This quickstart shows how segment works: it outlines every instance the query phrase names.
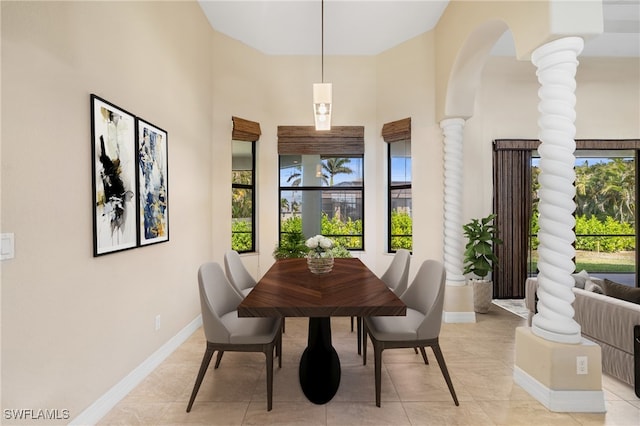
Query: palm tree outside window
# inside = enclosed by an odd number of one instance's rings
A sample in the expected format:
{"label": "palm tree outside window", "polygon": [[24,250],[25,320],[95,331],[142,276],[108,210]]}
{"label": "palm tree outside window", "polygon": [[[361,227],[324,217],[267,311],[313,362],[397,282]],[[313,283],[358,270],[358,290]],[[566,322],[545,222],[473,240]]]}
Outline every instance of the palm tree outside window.
{"label": "palm tree outside window", "polygon": [[351,251],[364,249],[363,204],[364,187],[363,156],[342,156],[293,154],[295,155],[280,155],[280,242],[285,234],[301,233],[306,237],[318,234],[325,235]]}

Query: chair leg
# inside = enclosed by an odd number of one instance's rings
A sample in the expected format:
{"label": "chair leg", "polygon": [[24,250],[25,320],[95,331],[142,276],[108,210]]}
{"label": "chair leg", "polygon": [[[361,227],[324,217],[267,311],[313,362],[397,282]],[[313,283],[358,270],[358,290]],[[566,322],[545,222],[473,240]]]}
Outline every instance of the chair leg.
{"label": "chair leg", "polygon": [[282,332],[284,335],[285,331],[285,317],[282,317]]}
{"label": "chair leg", "polygon": [[205,374],[207,370],[214,352],[216,351],[208,344],[206,348],[196,380],[186,411],[188,413],[190,412],[196,396],[201,385]]}
{"label": "chair leg", "polygon": [[363,319],[363,329],[362,342],[363,346],[362,351],[363,365],[366,365],[367,357],[367,346],[368,342],[367,341],[367,337],[368,329]]}
{"label": "chair leg", "polygon": [[273,379],[273,353],[274,349],[273,344],[269,344],[265,353],[266,357],[266,364],[267,386],[267,405],[268,411],[272,411],[272,401]]}
{"label": "chair leg", "polygon": [[420,347],[420,351],[421,353],[425,364],[427,365],[429,364],[426,352],[424,347]]}
{"label": "chair leg", "polygon": [[276,353],[278,357],[278,364],[279,368],[282,368],[282,334],[280,333],[277,340],[276,349]]}
{"label": "chair leg", "polygon": [[459,403],[450,377],[448,371],[443,355],[439,346],[439,343],[434,343],[436,344],[431,345],[433,351],[435,355],[441,370],[454,401],[455,405],[459,407]]}
{"label": "chair leg", "polygon": [[214,367],[216,369],[219,367],[222,357],[224,353],[224,351],[218,351],[217,358],[216,356],[216,361]]}
{"label": "chair leg", "polygon": [[351,330],[352,333],[354,330],[354,318],[352,315],[350,318]]}
{"label": "chair leg", "polygon": [[362,317],[358,317],[356,318],[357,326],[357,351],[359,355],[361,354],[362,336]]}
{"label": "chair leg", "polygon": [[381,342],[377,342],[372,338],[374,349],[375,378],[375,386],[376,406],[379,407],[381,406],[381,372],[382,354],[383,348]]}

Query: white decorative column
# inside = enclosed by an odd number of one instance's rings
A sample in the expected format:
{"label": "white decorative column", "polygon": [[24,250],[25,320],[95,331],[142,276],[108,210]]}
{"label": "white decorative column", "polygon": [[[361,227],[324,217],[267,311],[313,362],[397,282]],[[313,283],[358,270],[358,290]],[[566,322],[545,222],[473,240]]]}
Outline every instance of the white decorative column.
{"label": "white decorative column", "polygon": [[462,226],[463,168],[463,131],[465,120],[461,118],[451,118],[440,121],[440,125],[444,136],[444,262],[447,288],[445,294],[444,317],[445,322],[475,322],[475,313],[473,307],[473,292],[471,287],[467,285],[463,272],[464,237]]}
{"label": "white decorative column", "polygon": [[440,121],[440,125],[444,135],[444,264],[447,275],[446,279],[448,285],[460,286],[465,285],[465,278],[463,274],[463,263],[464,239],[462,225],[463,168],[463,129],[465,121],[461,118],[453,118]]}
{"label": "white decorative column", "polygon": [[571,275],[575,268],[573,261],[575,250],[572,245],[575,240],[575,220],[573,214],[576,207],[574,200],[575,192],[574,182],[575,144],[575,77],[578,63],[577,58],[583,47],[583,40],[577,36],[554,41],[538,48],[532,55],[532,61],[537,68],[537,75],[541,87],[539,91],[539,135],[541,143],[538,151],[540,155],[539,224],[538,273],[538,312],[533,319],[531,332],[547,340],[564,343],[579,343],[581,339],[580,327],[573,319],[574,311],[572,307],[574,279]]}
{"label": "white decorative column", "polygon": [[575,239],[573,212],[576,206],[574,200],[575,120],[577,56],[583,49],[583,40],[578,37],[568,37],[545,44],[533,52],[532,61],[536,67],[539,84],[539,130],[540,144],[539,206],[538,291],[537,314],[533,317],[532,328],[520,327],[516,329],[514,381],[552,411],[563,412],[606,412],[602,387],[602,369],[601,348],[596,344],[581,337],[580,327],[573,318],[574,311],[572,307],[574,279],[571,275],[575,267],[573,261],[575,251],[572,245]]}

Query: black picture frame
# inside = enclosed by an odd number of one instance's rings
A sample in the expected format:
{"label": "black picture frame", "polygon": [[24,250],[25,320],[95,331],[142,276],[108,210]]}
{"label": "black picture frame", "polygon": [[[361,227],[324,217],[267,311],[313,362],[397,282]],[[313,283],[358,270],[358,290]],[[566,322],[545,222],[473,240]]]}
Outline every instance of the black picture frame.
{"label": "black picture frame", "polygon": [[168,135],[166,131],[140,118],[136,118],[136,125],[138,166],[137,168],[138,186],[138,209],[139,213],[138,228],[138,246],[144,246],[169,241],[169,218]]}
{"label": "black picture frame", "polygon": [[123,109],[91,93],[90,100],[91,110],[92,160],[93,241],[94,257],[133,248],[138,245],[138,224],[137,203],[138,197],[137,174],[136,125],[135,116]]}

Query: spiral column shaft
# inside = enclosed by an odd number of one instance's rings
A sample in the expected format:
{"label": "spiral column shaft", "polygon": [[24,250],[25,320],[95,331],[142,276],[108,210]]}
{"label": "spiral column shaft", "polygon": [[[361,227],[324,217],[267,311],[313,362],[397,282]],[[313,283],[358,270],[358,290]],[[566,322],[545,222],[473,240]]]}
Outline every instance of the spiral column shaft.
{"label": "spiral column shaft", "polygon": [[532,320],[532,332],[547,340],[562,343],[579,343],[581,339],[580,326],[573,318],[574,312],[572,307],[574,279],[571,275],[575,268],[573,260],[575,253],[573,245],[575,238],[573,213],[576,207],[574,200],[575,192],[574,182],[575,144],[575,91],[576,85],[575,76],[578,64],[577,57],[582,50],[584,43],[580,37],[568,37],[550,42],[536,49],[532,55],[532,62],[537,68],[538,80],[541,86],[538,92],[540,98],[538,120],[540,144],[539,208],[538,289],[537,313]]}
{"label": "spiral column shaft", "polygon": [[464,242],[462,223],[463,171],[463,129],[465,120],[461,118],[452,118],[440,121],[440,125],[444,135],[444,264],[446,271],[448,285],[461,286],[465,285],[465,278],[463,274],[463,264]]}

